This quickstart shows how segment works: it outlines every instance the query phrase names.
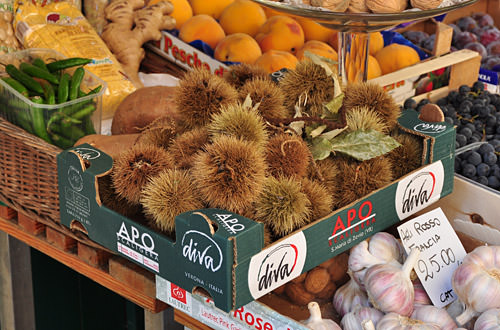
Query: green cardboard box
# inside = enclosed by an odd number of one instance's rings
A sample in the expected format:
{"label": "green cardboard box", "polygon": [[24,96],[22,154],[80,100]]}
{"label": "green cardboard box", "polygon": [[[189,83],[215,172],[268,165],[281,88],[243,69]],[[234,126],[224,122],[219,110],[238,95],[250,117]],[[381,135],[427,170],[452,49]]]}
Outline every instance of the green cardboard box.
{"label": "green cardboard box", "polygon": [[455,145],[455,128],[446,123],[428,123],[420,121],[416,111],[404,111],[399,120],[401,128],[423,137],[424,151],[423,157],[425,165],[388,185],[324,217],[264,248],[262,224],[224,210],[216,209],[195,210],[181,214],[176,219],[176,231],[174,240],[117,213],[101,205],[96,178],[110,173],[113,163],[112,158],[87,144],[66,150],[58,155],[58,173],[61,215],[61,221],[65,226],[82,230],[93,240],[190,292],[200,286],[210,294],[216,306],[226,312],[237,309],[269,292],[374,234],[406,218],[452,192],[453,184]]}

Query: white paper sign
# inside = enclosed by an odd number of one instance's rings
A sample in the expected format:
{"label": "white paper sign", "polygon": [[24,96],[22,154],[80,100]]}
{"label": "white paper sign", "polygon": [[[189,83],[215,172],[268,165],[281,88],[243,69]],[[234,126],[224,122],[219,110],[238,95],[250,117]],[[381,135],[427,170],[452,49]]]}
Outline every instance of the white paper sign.
{"label": "white paper sign", "polygon": [[454,230],[440,207],[427,213],[413,219],[399,226],[398,229],[402,242],[407,253],[413,248],[418,248],[421,252],[414,268],[433,304],[438,307],[444,307],[456,299],[456,295],[453,291],[451,283],[451,279],[453,272],[462,261],[466,254],[465,250]]}

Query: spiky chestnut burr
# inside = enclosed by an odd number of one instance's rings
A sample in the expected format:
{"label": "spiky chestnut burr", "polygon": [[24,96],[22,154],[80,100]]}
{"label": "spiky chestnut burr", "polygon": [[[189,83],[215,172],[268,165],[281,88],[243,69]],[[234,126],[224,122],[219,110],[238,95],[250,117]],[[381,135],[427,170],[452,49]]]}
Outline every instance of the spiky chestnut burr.
{"label": "spiky chestnut burr", "polygon": [[422,166],[423,148],[423,142],[421,137],[395,131],[390,135],[401,144],[398,148],[396,148],[387,154],[387,156],[391,162],[395,180],[406,174]]}
{"label": "spiky chestnut burr", "polygon": [[279,133],[269,139],[266,149],[266,160],[269,166],[269,173],[276,177],[283,175],[286,176],[292,176],[303,177],[307,175],[308,168],[312,159],[311,153],[305,141],[300,137],[296,135],[292,135],[283,133]]}
{"label": "spiky chestnut burr", "polygon": [[311,215],[311,203],[306,194],[301,191],[301,183],[297,179],[286,177],[267,177],[264,183],[262,191],[254,203],[255,209],[255,219],[267,225],[275,236],[282,237],[303,226],[308,223]]}
{"label": "spiky chestnut burr", "polygon": [[122,153],[115,158],[112,172],[111,172],[113,187],[118,195],[133,204],[139,204],[141,191],[149,178],[154,176],[163,170],[173,166],[172,158],[164,148],[151,145],[139,144],[134,146],[130,149]]}
{"label": "spiky chestnut burr", "polygon": [[208,130],[204,127],[199,127],[185,132],[175,138],[170,145],[168,150],[173,159],[174,167],[182,169],[188,169],[192,167],[194,157],[198,151],[202,149],[205,144],[209,142],[209,135]]}
{"label": "spiky chestnut burr", "polygon": [[240,213],[251,205],[252,201],[257,197],[261,190],[265,176],[266,167],[264,155],[253,143],[246,142],[231,136],[218,136],[212,143],[205,146],[204,152],[200,152],[195,156],[192,171],[194,179],[200,191],[202,198],[212,207],[222,208],[236,213]]}
{"label": "spiky chestnut burr", "polygon": [[249,95],[254,105],[259,103],[257,110],[264,118],[275,118],[273,119],[285,118],[288,116],[288,112],[284,105],[285,97],[282,90],[273,82],[268,79],[258,78],[249,79],[238,91],[240,100],[242,103],[246,98]]}
{"label": "spiky chestnut burr", "polygon": [[211,138],[214,139],[222,135],[232,136],[255,144],[259,148],[263,148],[267,142],[268,138],[268,134],[265,128],[264,120],[258,112],[252,108],[248,108],[239,103],[222,107],[220,113],[214,115],[207,128]]}
{"label": "spiky chestnut burr", "polygon": [[342,207],[368,194],[373,191],[386,185],[393,181],[393,174],[391,164],[388,158],[381,156],[360,162],[348,157],[344,157],[338,156],[336,160],[340,174],[337,183],[339,191],[339,203],[338,207]]}
{"label": "spiky chestnut burr", "polygon": [[162,117],[157,119],[148,125],[140,134],[137,141],[139,143],[149,144],[168,149],[171,143],[175,137],[177,133],[177,128],[175,122],[171,119],[167,117]]}
{"label": "spiky chestnut burr", "polygon": [[381,116],[384,120],[390,132],[397,124],[397,120],[401,113],[400,107],[395,102],[391,95],[388,94],[382,87],[377,84],[369,82],[358,83],[348,84],[345,90],[345,94],[343,102],[343,105],[347,115],[351,109],[362,106],[368,107],[372,111]]}
{"label": "spiky chestnut burr", "polygon": [[143,189],[140,201],[146,215],[153,220],[155,227],[164,232],[172,234],[175,230],[175,217],[181,213],[197,209],[203,208],[204,206],[194,183],[191,175],[188,170],[174,169],[168,169],[149,179],[150,180]]}
{"label": "spiky chestnut burr", "polygon": [[238,94],[235,88],[222,78],[211,73],[208,69],[200,68],[196,68],[186,73],[179,82],[179,87],[176,92],[176,105],[181,114],[180,126],[184,128],[189,129],[206,125],[210,120],[212,115],[219,112],[221,106],[225,106],[234,103],[238,102]]}
{"label": "spiky chestnut burr", "polygon": [[307,96],[307,102],[304,108],[304,112],[313,117],[320,117],[323,113],[323,104],[333,99],[334,95],[335,87],[333,79],[328,76],[324,68],[310,61],[302,61],[297,64],[295,70],[288,71],[279,84],[285,96],[285,100],[284,104],[290,115],[294,115],[294,107],[301,97]]}
{"label": "spiky chestnut burr", "polygon": [[380,115],[373,111],[368,107],[364,106],[352,107],[346,114],[347,131],[354,131],[361,130],[365,131],[370,129],[375,130],[379,132],[386,133],[389,131],[384,119]]}
{"label": "spiky chestnut burr", "polygon": [[301,191],[306,194],[311,204],[311,215],[310,220],[313,221],[321,218],[327,215],[332,212],[333,206],[333,200],[332,196],[326,188],[326,187],[317,181],[313,181],[306,178],[301,178]]}
{"label": "spiky chestnut burr", "polygon": [[339,194],[338,185],[339,175],[340,175],[337,163],[332,156],[331,156],[322,160],[317,160],[309,167],[308,178],[312,180],[316,181],[322,184],[327,190],[332,198],[332,210],[338,207]]}
{"label": "spiky chestnut burr", "polygon": [[103,205],[112,210],[128,218],[134,218],[138,216],[141,212],[141,208],[137,205],[132,205],[125,199],[117,195],[115,191],[112,186],[112,182],[111,175],[108,175],[98,178],[99,196],[101,201]]}
{"label": "spiky chestnut burr", "polygon": [[231,85],[238,90],[250,79],[257,78],[271,80],[269,75],[266,70],[259,66],[245,63],[241,63],[239,64],[230,66],[228,70],[224,71],[223,78]]}

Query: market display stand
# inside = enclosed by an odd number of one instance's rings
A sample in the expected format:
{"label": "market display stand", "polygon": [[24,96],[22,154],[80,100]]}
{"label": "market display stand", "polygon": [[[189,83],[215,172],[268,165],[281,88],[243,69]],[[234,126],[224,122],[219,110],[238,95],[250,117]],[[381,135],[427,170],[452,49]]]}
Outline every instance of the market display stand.
{"label": "market display stand", "polygon": [[107,251],[88,246],[61,233],[5,206],[0,206],[0,230],[33,248],[58,261],[68,267],[118,294],[139,306],[145,309],[145,330],[162,329],[164,321],[161,312],[167,308],[166,304],[156,299],[155,294],[155,280],[153,274],[135,265],[121,257],[113,255]]}

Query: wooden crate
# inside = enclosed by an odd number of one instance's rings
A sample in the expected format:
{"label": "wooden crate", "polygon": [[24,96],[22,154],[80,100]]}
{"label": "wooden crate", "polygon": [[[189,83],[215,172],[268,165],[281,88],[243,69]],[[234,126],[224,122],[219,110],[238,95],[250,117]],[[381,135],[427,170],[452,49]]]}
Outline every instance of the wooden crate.
{"label": "wooden crate", "polygon": [[136,266],[131,262],[111,253],[103,247],[89,246],[68,236],[64,232],[60,232],[6,206],[0,206],[0,230],[5,232],[89,278],[149,311],[153,313],[161,312],[169,306],[156,299],[155,284],[155,278],[154,274]]}
{"label": "wooden crate", "polygon": [[494,20],[497,27],[500,27],[500,0],[480,0],[475,3],[469,6],[468,6],[454,10],[448,13],[443,21],[445,23],[451,23],[455,22],[459,18],[472,15],[474,13],[487,13],[491,15]]}

